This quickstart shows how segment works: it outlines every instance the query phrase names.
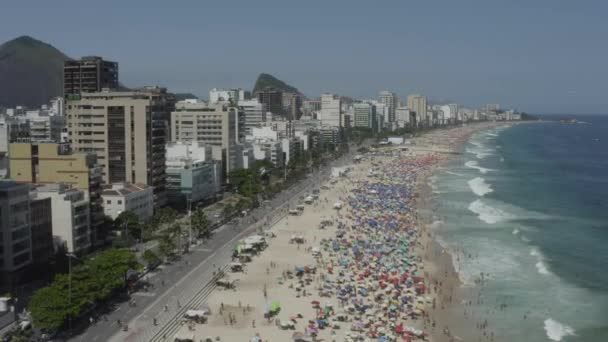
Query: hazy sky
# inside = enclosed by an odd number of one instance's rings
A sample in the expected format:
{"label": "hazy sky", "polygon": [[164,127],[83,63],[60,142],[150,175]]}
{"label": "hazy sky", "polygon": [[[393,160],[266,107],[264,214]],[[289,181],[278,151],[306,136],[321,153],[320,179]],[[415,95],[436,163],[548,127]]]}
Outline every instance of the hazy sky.
{"label": "hazy sky", "polygon": [[191,92],[206,97],[211,87],[252,87],[258,73],[267,72],[297,87],[310,97],[328,91],[355,97],[375,97],[380,89],[391,89],[403,98],[407,93],[420,92],[436,100],[448,100],[470,105],[497,103],[531,112],[576,113],[608,113],[608,1],[525,0],[365,1],[289,1],[239,0],[219,1],[194,0],[152,1],[103,0],[90,5],[89,1],[3,0],[0,6],[0,42],[26,34],[49,43],[73,57],[98,55],[120,62],[120,79],[127,86],[158,84],[177,92]]}

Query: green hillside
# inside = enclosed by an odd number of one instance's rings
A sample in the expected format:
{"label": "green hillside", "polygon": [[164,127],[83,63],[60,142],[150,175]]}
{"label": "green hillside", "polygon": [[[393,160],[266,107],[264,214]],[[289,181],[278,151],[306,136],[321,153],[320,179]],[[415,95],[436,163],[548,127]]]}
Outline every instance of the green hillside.
{"label": "green hillside", "polygon": [[263,73],[258,76],[258,77],[254,86],[253,93],[255,93],[260,90],[267,88],[274,88],[280,90],[284,92],[295,93],[299,94],[298,89],[290,85],[289,85],[282,81],[269,74]]}

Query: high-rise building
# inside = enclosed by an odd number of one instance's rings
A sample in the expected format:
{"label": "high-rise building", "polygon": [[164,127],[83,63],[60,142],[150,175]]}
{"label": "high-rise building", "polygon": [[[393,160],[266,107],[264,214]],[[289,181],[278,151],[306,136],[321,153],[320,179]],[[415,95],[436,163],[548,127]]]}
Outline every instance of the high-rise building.
{"label": "high-rise building", "polygon": [[427,100],[426,96],[416,94],[412,95],[408,95],[407,106],[410,111],[414,113],[416,121],[418,125],[427,125],[429,124],[427,116]]}
{"label": "high-rise building", "polygon": [[30,193],[30,222],[32,241],[32,261],[33,263],[42,267],[47,267],[50,260],[54,253],[54,243],[52,229],[52,207],[50,198],[37,198],[35,191]]}
{"label": "high-rise building", "polygon": [[270,112],[275,115],[281,115],[284,113],[283,104],[283,92],[280,90],[272,88],[266,88],[261,90],[256,93],[256,96],[259,102],[265,104],[266,110]]}
{"label": "high-rise building", "polygon": [[175,110],[171,114],[171,142],[191,142],[195,141],[212,146],[213,159],[217,160],[222,162],[223,176],[225,178],[232,169],[236,168],[237,164],[237,146],[243,127],[241,124],[243,121],[243,110],[237,107],[233,107],[226,103],[220,103],[215,105],[209,106],[203,103],[190,103],[181,101],[176,104]]}
{"label": "high-rise building", "polygon": [[5,280],[4,275],[8,275],[13,272],[17,271],[30,264],[32,260],[31,239],[29,185],[21,184],[11,181],[0,181],[0,229],[1,237],[0,270],[3,275],[2,280]]}
{"label": "high-rise building", "polygon": [[496,113],[500,112],[500,104],[487,104],[486,107],[486,112],[491,113]]}
{"label": "high-rise building", "polygon": [[390,123],[395,122],[395,111],[399,104],[399,100],[396,94],[392,92],[384,90],[379,92],[379,102],[387,106],[388,110],[388,116],[386,121]]}
{"label": "high-rise building", "polygon": [[33,195],[40,199],[51,198],[52,224],[53,236],[65,247],[68,252],[73,253],[86,252],[92,245],[90,228],[89,205],[88,197],[86,192],[75,188],[71,188],[65,184],[60,183],[43,186],[36,188]]}
{"label": "high-rise building", "polygon": [[239,101],[238,106],[243,110],[244,120],[244,134],[251,134],[252,128],[256,127],[260,127],[267,119],[266,114],[266,106],[257,99],[252,99],[250,100],[243,100]]}
{"label": "high-rise building", "polygon": [[369,128],[374,132],[378,132],[378,122],[376,116],[376,107],[369,103],[356,103],[353,105],[354,127]]}
{"label": "high-rise building", "polygon": [[339,96],[331,94],[321,94],[321,110],[319,114],[318,118],[324,126],[337,127],[341,127],[342,122],[341,111],[341,100]]}
{"label": "high-rise building", "polygon": [[105,88],[112,89],[119,89],[118,76],[118,63],[104,60],[103,58],[95,56],[84,57],[79,60],[69,60],[64,62],[64,96],[76,94],[100,91]]}
{"label": "high-rise building", "polygon": [[83,152],[94,152],[97,156],[97,161],[102,170],[102,178],[105,183],[140,183],[152,186],[154,190],[154,201],[156,208],[166,203],[165,188],[166,183],[165,164],[165,145],[168,139],[168,121],[174,106],[174,99],[164,88],[147,87],[143,89],[125,92],[107,91],[87,93],[68,99],[66,107],[69,141],[74,151]]}
{"label": "high-rise building", "polygon": [[70,151],[68,144],[48,143],[10,143],[9,166],[11,179],[18,182],[40,184],[64,183],[86,192],[90,200],[91,236],[91,241],[100,243],[103,234],[100,230],[104,219],[103,209],[100,196],[101,192],[102,173],[101,169],[97,164],[97,157],[94,153],[74,152]]}
{"label": "high-rise building", "polygon": [[283,105],[286,115],[287,120],[296,120],[300,118],[301,114],[302,104],[302,100],[300,95],[295,93],[283,93]]}
{"label": "high-rise building", "polygon": [[321,109],[321,101],[319,100],[307,100],[303,101],[303,110],[306,115],[310,114],[314,112],[319,112]]}

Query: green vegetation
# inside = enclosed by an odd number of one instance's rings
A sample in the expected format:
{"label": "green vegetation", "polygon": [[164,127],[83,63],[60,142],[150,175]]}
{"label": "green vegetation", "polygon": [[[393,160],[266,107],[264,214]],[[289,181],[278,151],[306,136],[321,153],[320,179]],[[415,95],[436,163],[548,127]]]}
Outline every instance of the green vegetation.
{"label": "green vegetation", "polygon": [[192,231],[196,234],[201,237],[208,238],[210,234],[210,224],[208,219],[205,213],[202,208],[199,208],[192,214],[190,223]]}
{"label": "green vegetation", "polygon": [[147,265],[148,266],[154,265],[158,265],[161,261],[161,260],[158,255],[151,250],[146,250],[143,254],[143,258]]}
{"label": "green vegetation", "polygon": [[178,218],[178,214],[176,210],[172,208],[168,207],[164,207],[156,210],[151,220],[151,224],[158,227],[162,225],[171,223]]}
{"label": "green vegetation", "polygon": [[78,317],[95,306],[109,299],[112,294],[126,286],[126,275],[128,270],[140,268],[133,253],[124,249],[109,249],[79,265],[73,266],[70,285],[70,274],[58,274],[49,286],[37,290],[31,298],[28,307],[36,327],[45,331],[53,332],[62,327],[70,317]]}
{"label": "green vegetation", "polygon": [[260,160],[255,162],[249,169],[238,169],[230,172],[229,177],[233,191],[243,196],[250,198],[254,198],[259,193],[263,191],[264,182],[267,178],[268,173],[272,171],[274,165],[268,161],[264,160]]}
{"label": "green vegetation", "polygon": [[298,89],[294,87],[289,85],[282,81],[269,74],[261,73],[258,77],[255,84],[253,89],[253,93],[255,93],[266,88],[273,88],[287,92],[292,93],[299,94]]}

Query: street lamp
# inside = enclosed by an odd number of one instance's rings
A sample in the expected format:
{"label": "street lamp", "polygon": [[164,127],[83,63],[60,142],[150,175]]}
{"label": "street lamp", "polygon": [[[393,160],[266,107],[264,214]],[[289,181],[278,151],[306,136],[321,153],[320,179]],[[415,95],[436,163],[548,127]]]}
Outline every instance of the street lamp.
{"label": "street lamp", "polygon": [[192,213],[192,201],[191,196],[188,196],[187,201],[188,218],[189,222],[189,233],[188,250],[189,250],[192,244],[192,221],[191,217]]}
{"label": "street lamp", "polygon": [[[72,261],[71,263],[72,258],[79,260],[77,256],[75,254],[71,253],[66,253],[67,258],[68,256],[69,278],[69,293],[68,297],[69,309],[70,311],[71,310],[72,288]],[[68,318],[69,330],[71,334],[72,326],[72,316],[69,310],[68,312]]]}

